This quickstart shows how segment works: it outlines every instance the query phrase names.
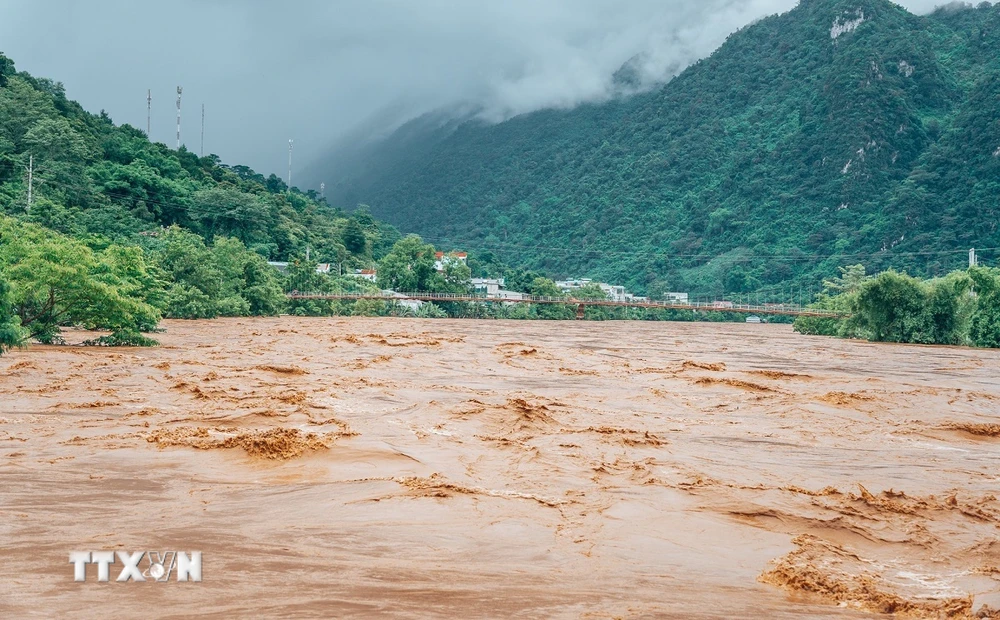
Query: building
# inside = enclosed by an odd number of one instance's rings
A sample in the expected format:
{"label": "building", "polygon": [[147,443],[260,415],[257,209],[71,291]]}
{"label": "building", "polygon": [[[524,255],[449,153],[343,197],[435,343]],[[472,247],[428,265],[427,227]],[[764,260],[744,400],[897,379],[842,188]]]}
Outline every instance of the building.
{"label": "building", "polygon": [[349,277],[353,277],[366,280],[372,282],[377,282],[377,271],[373,269],[357,269],[352,272],[345,274]]}
{"label": "building", "polygon": [[562,291],[567,292],[584,287],[592,283],[592,279],[573,279],[575,280],[557,281],[555,283],[556,287]]}
{"label": "building", "polygon": [[504,288],[505,284],[505,280],[502,278],[497,279],[477,278],[472,278],[471,283],[475,292],[481,294],[486,294],[487,297],[496,297],[500,290]]}
{"label": "building", "polygon": [[600,283],[598,285],[610,300],[620,302],[631,301],[632,295],[627,293],[624,286],[617,286]]}
{"label": "building", "polygon": [[668,292],[664,294],[664,300],[671,303],[680,304],[689,304],[689,293],[672,292]]}
{"label": "building", "polygon": [[[268,264],[276,269],[283,274],[287,273],[289,264],[288,262],[280,261],[268,261]],[[331,264],[327,263],[317,264],[316,273],[325,274],[329,275],[331,270]]]}
{"label": "building", "polygon": [[446,253],[438,251],[435,255],[435,270],[439,272],[443,271],[446,265],[450,261],[457,261],[466,264],[467,262],[467,252],[454,252]]}
{"label": "building", "polygon": [[633,296],[627,292],[624,286],[611,285],[604,283],[596,283],[589,279],[573,279],[575,280],[557,281],[555,284],[562,292],[571,294],[575,291],[586,286],[596,284],[605,294],[609,300],[622,302],[633,300]]}
{"label": "building", "polygon": [[476,294],[484,294],[487,298],[512,301],[518,301],[524,299],[525,295],[524,293],[504,289],[505,281],[503,278],[494,279],[480,278],[474,278],[470,281]]}

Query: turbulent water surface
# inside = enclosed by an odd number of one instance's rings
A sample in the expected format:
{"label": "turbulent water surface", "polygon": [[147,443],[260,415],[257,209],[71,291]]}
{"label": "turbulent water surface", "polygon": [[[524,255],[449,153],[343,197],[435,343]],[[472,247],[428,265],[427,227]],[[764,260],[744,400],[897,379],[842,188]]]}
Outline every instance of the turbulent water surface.
{"label": "turbulent water surface", "polygon": [[[127,610],[149,616],[280,616],[618,617],[862,617],[887,611],[915,616],[970,616],[1000,603],[1000,352],[875,344],[802,337],[779,325],[282,318],[166,322],[158,349],[112,349],[37,346],[0,357],[0,617],[93,615]],[[97,583],[93,566],[85,583],[74,583],[70,550],[202,550],[202,583]]]}

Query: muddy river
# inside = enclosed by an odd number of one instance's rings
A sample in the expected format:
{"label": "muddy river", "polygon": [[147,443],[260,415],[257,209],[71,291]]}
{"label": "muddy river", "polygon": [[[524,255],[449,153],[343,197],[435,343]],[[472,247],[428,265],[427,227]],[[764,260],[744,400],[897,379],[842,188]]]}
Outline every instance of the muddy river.
{"label": "muddy river", "polygon": [[[888,613],[917,617],[976,617],[1000,606],[1000,351],[876,344],[799,336],[783,325],[556,322],[281,317],[208,321],[165,321],[160,348],[128,349],[35,346],[0,357],[0,617],[113,617],[119,613],[151,617],[254,617],[856,618]],[[95,565],[76,583],[70,551],[201,551],[202,582],[115,582],[122,563],[112,564],[110,583],[99,582]],[[70,330],[70,343],[91,336]]]}

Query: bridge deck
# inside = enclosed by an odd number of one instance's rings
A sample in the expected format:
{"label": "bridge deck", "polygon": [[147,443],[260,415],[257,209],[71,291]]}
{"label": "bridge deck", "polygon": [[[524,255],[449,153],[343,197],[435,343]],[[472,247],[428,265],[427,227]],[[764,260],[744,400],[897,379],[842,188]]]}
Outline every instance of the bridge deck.
{"label": "bridge deck", "polygon": [[732,312],[748,314],[829,317],[842,317],[845,313],[816,309],[808,309],[796,304],[734,304],[730,306],[719,302],[695,302],[684,304],[666,301],[619,301],[595,299],[583,299],[526,295],[520,298],[510,299],[473,294],[429,293],[398,293],[394,295],[370,293],[308,293],[292,292],[287,297],[295,299],[340,300],[359,300],[449,302],[556,304],[583,307],[588,306],[632,308],[670,309],[715,312]]}

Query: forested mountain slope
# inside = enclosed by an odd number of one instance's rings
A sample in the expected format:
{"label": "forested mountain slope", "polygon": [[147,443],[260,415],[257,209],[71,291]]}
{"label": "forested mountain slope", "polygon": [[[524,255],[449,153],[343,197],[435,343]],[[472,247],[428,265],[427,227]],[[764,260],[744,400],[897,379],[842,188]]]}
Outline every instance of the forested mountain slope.
{"label": "forested mountain slope", "polygon": [[[58,342],[63,326],[107,329],[113,334],[93,341],[97,344],[147,344],[151,341],[139,332],[155,329],[161,317],[190,318],[275,314],[286,311],[310,312],[287,301],[283,289],[338,285],[333,278],[317,276],[316,260],[341,264],[345,269],[368,266],[386,254],[400,236],[394,227],[379,223],[363,210],[347,215],[311,193],[288,188],[277,176],[265,177],[244,166],[225,166],[215,156],[199,157],[183,148],[176,150],[149,141],[144,133],[127,125],[116,126],[106,114],[91,114],[67,98],[61,84],[16,71],[13,61],[0,54],[0,352],[27,341]],[[267,259],[292,261],[286,277],[267,264]]]}
{"label": "forested mountain slope", "polygon": [[961,267],[967,247],[997,248],[1000,236],[1000,5],[954,6],[919,17],[885,0],[804,0],[790,12],[764,19],[734,34],[718,50],[656,91],[565,111],[540,111],[491,126],[475,120],[448,124],[437,118],[417,119],[388,138],[314,168],[344,201],[368,203],[377,215],[440,244],[493,250],[507,262],[542,269],[554,274],[602,277],[645,290],[749,291],[790,282],[809,283],[834,273],[836,265],[863,262],[873,269],[894,266],[927,275]]}
{"label": "forested mountain slope", "polygon": [[[306,253],[307,247],[319,261],[370,263],[372,252],[384,253],[400,235],[390,226],[380,225],[369,217],[353,218],[368,238],[357,241],[358,231],[346,232],[352,219],[311,192],[288,191],[285,183],[273,174],[266,178],[243,165],[227,166],[214,155],[200,157],[184,148],[177,150],[149,141],[145,133],[128,125],[116,126],[105,113],[91,114],[67,97],[61,84],[16,71],[13,61],[0,54],[0,214],[15,216],[73,236],[145,244],[163,227],[175,224],[201,234],[209,243],[216,236],[235,237],[265,259],[283,260]],[[33,195],[30,210],[27,203],[28,166],[33,161]]]}

